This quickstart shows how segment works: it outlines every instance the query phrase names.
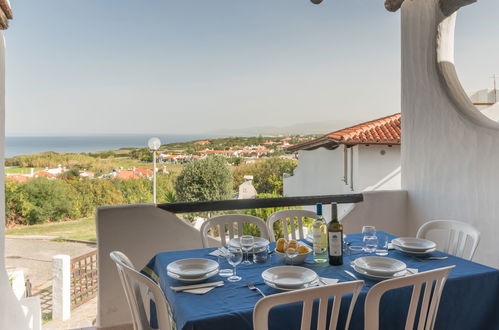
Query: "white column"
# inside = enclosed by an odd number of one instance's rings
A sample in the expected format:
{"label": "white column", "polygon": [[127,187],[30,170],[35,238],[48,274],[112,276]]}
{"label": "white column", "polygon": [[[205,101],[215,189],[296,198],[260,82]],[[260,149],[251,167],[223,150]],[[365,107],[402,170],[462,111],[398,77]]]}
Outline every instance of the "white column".
{"label": "white column", "polygon": [[70,256],[66,255],[57,255],[53,257],[52,269],[53,273],[52,286],[52,318],[55,320],[66,320],[70,318]]}

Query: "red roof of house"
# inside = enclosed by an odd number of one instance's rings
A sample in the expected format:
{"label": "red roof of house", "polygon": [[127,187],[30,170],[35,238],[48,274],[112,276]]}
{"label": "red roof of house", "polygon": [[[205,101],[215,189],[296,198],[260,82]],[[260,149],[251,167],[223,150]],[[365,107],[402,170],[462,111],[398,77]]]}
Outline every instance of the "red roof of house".
{"label": "red roof of house", "polygon": [[136,168],[135,171],[137,173],[141,173],[139,174],[151,176],[153,175],[153,170],[151,169]]}
{"label": "red roof of house", "polygon": [[139,173],[135,172],[132,170],[123,170],[116,174],[115,178],[124,179],[124,180],[133,179],[138,179],[142,177]]}
{"label": "red roof of house", "polygon": [[29,177],[24,175],[18,174],[11,174],[13,175],[7,175],[5,179],[17,182],[25,182],[31,178]]}
{"label": "red roof of house", "polygon": [[39,176],[39,177],[41,176],[49,178],[56,178],[57,176],[44,170],[40,170],[42,171],[38,171],[34,173],[36,175],[34,176]]}
{"label": "red roof of house", "polygon": [[202,140],[204,141],[198,141],[194,143],[196,144],[203,145],[208,144],[211,142],[207,140]]}
{"label": "red roof of house", "polygon": [[312,150],[321,147],[325,147],[330,149],[334,149],[340,144],[350,145],[367,144],[396,145],[400,144],[401,134],[401,115],[398,113],[389,116],[366,122],[330,133],[318,138],[297,144],[288,147],[288,150],[294,151],[301,150]]}

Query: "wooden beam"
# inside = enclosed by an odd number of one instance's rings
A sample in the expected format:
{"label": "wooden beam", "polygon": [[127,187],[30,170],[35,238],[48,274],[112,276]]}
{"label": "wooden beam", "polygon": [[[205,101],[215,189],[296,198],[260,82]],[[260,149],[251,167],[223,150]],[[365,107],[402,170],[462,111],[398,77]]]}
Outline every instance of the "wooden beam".
{"label": "wooden beam", "polygon": [[174,213],[183,213],[200,212],[217,211],[240,210],[258,208],[287,207],[313,205],[317,203],[328,204],[335,202],[342,204],[357,203],[363,201],[363,194],[349,194],[347,195],[332,195],[310,196],[291,197],[271,198],[246,199],[236,200],[220,200],[212,201],[190,202],[165,203],[156,205],[162,209]]}

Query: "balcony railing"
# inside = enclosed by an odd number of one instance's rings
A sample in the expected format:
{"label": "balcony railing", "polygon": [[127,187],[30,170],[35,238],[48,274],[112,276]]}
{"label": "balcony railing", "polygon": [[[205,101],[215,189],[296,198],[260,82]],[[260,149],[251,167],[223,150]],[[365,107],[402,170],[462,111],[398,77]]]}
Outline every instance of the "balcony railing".
{"label": "balcony railing", "polygon": [[347,204],[363,202],[363,194],[346,194],[344,195],[330,195],[308,196],[291,197],[269,198],[230,200],[203,201],[199,202],[183,202],[158,204],[158,208],[174,213],[206,212],[250,209],[259,208],[286,207],[314,205],[317,203],[328,204],[335,202],[339,204]]}

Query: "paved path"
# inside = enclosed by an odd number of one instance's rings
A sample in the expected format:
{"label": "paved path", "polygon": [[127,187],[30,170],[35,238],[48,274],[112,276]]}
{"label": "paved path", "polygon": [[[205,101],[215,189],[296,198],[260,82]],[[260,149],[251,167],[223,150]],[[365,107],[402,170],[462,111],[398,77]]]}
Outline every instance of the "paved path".
{"label": "paved path", "polygon": [[96,249],[96,245],[90,244],[48,241],[45,237],[34,237],[26,238],[26,236],[6,236],[5,243],[6,259],[5,257],[7,271],[18,269],[24,271],[25,278],[29,278],[32,285],[32,292],[35,293],[51,283],[52,271],[52,256],[59,254],[66,254],[75,257],[89,252]]}
{"label": "paved path", "polygon": [[70,320],[64,321],[50,321],[43,325],[43,330],[57,330],[76,329],[90,327],[92,326],[97,314],[97,297],[96,297],[84,304],[71,311],[71,316]]}

